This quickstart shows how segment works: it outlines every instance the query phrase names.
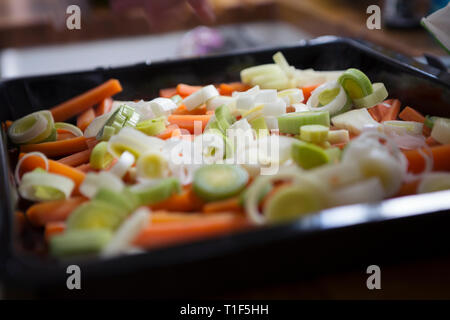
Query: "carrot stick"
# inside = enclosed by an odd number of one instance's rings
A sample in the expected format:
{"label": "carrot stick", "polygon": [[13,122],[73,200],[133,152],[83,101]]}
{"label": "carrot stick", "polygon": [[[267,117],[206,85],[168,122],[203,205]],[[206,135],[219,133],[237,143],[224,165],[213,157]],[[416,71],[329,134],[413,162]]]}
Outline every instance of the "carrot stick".
{"label": "carrot stick", "polygon": [[44,234],[46,240],[48,243],[52,236],[63,233],[64,232],[66,228],[66,224],[63,222],[50,222],[45,225],[45,229]]}
{"label": "carrot stick", "polygon": [[397,99],[389,99],[391,100],[387,100],[382,103],[378,104],[375,106],[368,109],[368,112],[371,114],[372,118],[378,122],[382,122],[387,121],[396,120],[399,113],[401,104],[399,100]]}
{"label": "carrot stick", "polygon": [[221,235],[244,229],[249,227],[249,223],[247,219],[239,215],[231,214],[224,214],[220,215],[212,215],[199,220],[158,224],[151,225],[143,230],[134,241],[134,244],[140,247],[149,248],[168,245],[172,245],[177,243],[195,240],[216,235]]}
{"label": "carrot stick", "polygon": [[87,142],[87,138],[83,136],[70,139],[51,142],[47,142],[35,144],[22,145],[20,148],[20,152],[27,152],[38,151],[43,153],[49,157],[55,157],[62,156],[82,151],[88,149]]}
{"label": "carrot stick", "polygon": [[399,118],[405,121],[413,121],[417,122],[424,123],[425,119],[425,117],[420,113],[414,109],[408,106],[407,106],[398,114]]}
{"label": "carrot stick", "polygon": [[202,131],[203,131],[211,116],[212,115],[170,115],[168,118],[169,123],[178,125],[179,128],[185,129],[189,131],[190,133],[194,133],[195,122],[200,120],[201,124],[201,127]]}
{"label": "carrot stick", "polygon": [[83,164],[76,166],[76,169],[82,172],[87,173],[91,171],[95,171],[94,170],[91,166],[90,163],[86,163],[84,164]]}
{"label": "carrot stick", "polygon": [[412,195],[416,194],[419,182],[418,180],[416,181],[405,183],[403,184],[400,189],[396,195],[398,197],[403,196]]}
{"label": "carrot stick", "polygon": [[109,97],[117,93],[123,91],[119,81],[115,79],[110,79],[104,83],[86,92],[64,102],[54,107],[49,111],[51,111],[55,121],[59,122],[67,120],[80,113],[81,113],[99,103],[104,99]]}
{"label": "carrot stick", "polygon": [[177,88],[163,88],[165,89],[160,89],[159,94],[160,97],[169,98],[170,98],[177,94]]}
{"label": "carrot stick", "polygon": [[29,207],[26,212],[27,217],[30,222],[35,226],[43,226],[50,222],[61,222],[65,221],[72,211],[78,207],[81,204],[89,199],[79,196],[67,199],[52,201],[37,203]]}
{"label": "carrot stick", "polygon": [[86,150],[79,152],[73,154],[58,160],[57,161],[64,164],[74,167],[84,164],[88,163],[89,162],[92,149],[86,149]]}
{"label": "carrot stick", "polygon": [[13,121],[9,120],[7,120],[3,123],[5,123],[5,130],[8,130],[11,125],[12,125]]}
{"label": "carrot stick", "polygon": [[96,117],[102,115],[111,111],[112,106],[113,102],[112,98],[108,97],[108,98],[103,99],[101,103],[99,104],[95,110]]}
{"label": "carrot stick", "polygon": [[94,108],[90,108],[86,110],[78,115],[77,120],[77,127],[79,127],[83,132],[89,124],[94,120],[96,116]]}
{"label": "carrot stick", "polygon": [[170,197],[164,201],[151,206],[152,211],[153,210],[181,211],[187,212],[188,211],[196,211],[201,209],[203,205],[203,201],[196,196],[191,186],[188,186],[183,189],[181,193],[177,194],[174,194]]}
{"label": "carrot stick", "polygon": [[164,140],[168,139],[172,137],[180,136],[181,135],[181,131],[179,127],[176,125],[168,125],[164,131],[157,135],[157,137]]}
{"label": "carrot stick", "polygon": [[196,108],[192,110],[188,110],[185,105],[181,105],[175,110],[174,110],[172,114],[175,115],[205,115],[207,111],[206,106],[206,105]]}
{"label": "carrot stick", "polygon": [[231,96],[234,91],[239,91],[237,92],[245,91],[251,88],[250,87],[250,86],[240,82],[234,82],[230,83],[224,83],[220,84],[219,88],[219,92],[222,96],[223,95]]}
{"label": "carrot stick", "polygon": [[65,130],[58,129],[57,132],[56,141],[60,141],[65,140],[76,138],[76,136],[72,133]]}
{"label": "carrot stick", "polygon": [[431,147],[433,146],[437,146],[441,144],[435,140],[430,136],[426,139],[426,141],[427,145]]}
{"label": "carrot stick", "polygon": [[183,97],[184,97],[188,96],[202,88],[202,86],[193,86],[185,84],[178,84],[176,88],[176,93]]}
{"label": "carrot stick", "polygon": [[243,209],[240,203],[240,201],[239,197],[234,197],[232,198],[226,199],[224,200],[207,203],[204,205],[202,211],[205,213],[229,212],[242,212]]}
{"label": "carrot stick", "polygon": [[303,87],[301,89],[303,92],[304,97],[304,101],[303,101],[305,104],[311,95],[311,93],[321,84],[317,84],[315,85],[314,85]]}
{"label": "carrot stick", "polygon": [[[78,187],[83,181],[85,177],[85,173],[72,167],[58,162],[54,160],[48,159],[49,168],[49,172],[62,175],[67,177],[73,180],[75,184],[76,188],[75,192],[77,192]],[[31,171],[39,167],[45,169],[45,164],[43,159],[38,156],[32,155],[27,158],[22,162],[21,169],[25,172]],[[22,153],[19,156],[19,158],[23,157],[26,154]]]}
{"label": "carrot stick", "polygon": [[[450,171],[450,144],[431,147],[430,149],[433,156],[433,171]],[[407,150],[403,151],[408,161],[408,171],[415,173],[419,173],[423,171],[425,167],[425,161],[423,157],[419,152],[417,148],[416,150]],[[426,149],[422,149],[425,154],[429,154]]]}

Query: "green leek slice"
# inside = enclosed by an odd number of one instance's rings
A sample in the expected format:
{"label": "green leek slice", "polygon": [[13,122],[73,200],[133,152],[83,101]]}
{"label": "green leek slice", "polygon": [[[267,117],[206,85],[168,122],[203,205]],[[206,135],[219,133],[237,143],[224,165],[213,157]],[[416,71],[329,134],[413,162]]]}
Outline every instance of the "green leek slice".
{"label": "green leek slice", "polygon": [[310,142],[319,143],[327,141],[329,129],[327,126],[319,125],[305,125],[301,127],[300,128],[300,138],[305,141]]}
{"label": "green leek slice", "polygon": [[278,117],[278,124],[280,132],[283,133],[298,134],[301,126],[307,125],[316,124],[325,126],[330,127],[330,119],[329,112],[325,111],[307,111],[305,112],[299,112],[289,113]]}
{"label": "green leek slice", "polygon": [[165,117],[158,117],[160,118],[150,119],[140,122],[136,125],[136,129],[150,136],[155,136],[157,135],[166,129],[165,121]]}
{"label": "green leek slice", "polygon": [[349,68],[339,77],[338,81],[343,87],[352,100],[360,99],[371,94],[373,90],[371,82],[365,74],[359,70],[354,68]]}
{"label": "green leek slice", "polygon": [[93,149],[90,156],[90,164],[92,168],[101,170],[104,169],[110,165],[114,158],[108,151],[108,143],[104,141],[101,141],[103,142],[98,143]]}
{"label": "green leek slice", "polygon": [[50,251],[53,256],[60,257],[85,254],[97,253],[109,242],[112,237],[112,231],[105,229],[97,229],[93,230],[68,230],[61,234],[51,237],[50,242]]}
{"label": "green leek slice", "polygon": [[241,167],[236,165],[222,164],[212,164],[199,168],[194,175],[193,190],[197,195],[206,201],[212,201],[225,199],[236,195],[244,189],[248,181],[248,172]]}
{"label": "green leek slice", "polygon": [[106,229],[113,230],[118,227],[127,213],[127,211],[120,207],[118,207],[114,204],[100,200],[94,200],[82,204],[72,212],[67,220],[67,230],[92,229]]}
{"label": "green leek slice", "polygon": [[363,108],[369,108],[374,106],[382,102],[388,97],[388,93],[383,83],[374,83],[373,86],[373,92],[370,94],[361,98],[353,99],[354,104],[356,107]]}
{"label": "green leek slice", "polygon": [[165,200],[175,193],[178,193],[181,189],[179,181],[175,178],[167,178],[162,180],[157,183],[152,183],[148,184],[144,183],[130,187],[130,192],[137,196],[140,205],[149,205],[157,203]]}
{"label": "green leek slice", "polygon": [[305,169],[309,169],[317,167],[325,164],[330,161],[329,155],[320,147],[313,144],[299,141],[296,141],[292,143],[291,155],[294,161],[301,167]]}

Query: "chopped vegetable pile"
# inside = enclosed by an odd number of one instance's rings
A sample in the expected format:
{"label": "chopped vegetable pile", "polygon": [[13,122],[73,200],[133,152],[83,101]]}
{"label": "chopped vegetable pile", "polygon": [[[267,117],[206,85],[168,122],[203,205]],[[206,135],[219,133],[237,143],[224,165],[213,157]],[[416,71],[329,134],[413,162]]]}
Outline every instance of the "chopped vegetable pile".
{"label": "chopped vegetable pile", "polygon": [[35,112],[14,121],[7,121],[2,125],[8,132],[11,148],[19,151],[14,173],[20,200],[18,206],[23,223],[42,231],[50,253],[57,257],[93,254],[105,257],[184,242],[290,220],[335,206],[376,201],[391,197],[450,189],[450,119],[430,115],[424,116],[409,106],[402,108],[400,100],[389,98],[384,83],[373,83],[361,70],[329,71],[299,70],[288,64],[281,52],[274,55],[274,63],[251,67],[241,71],[241,82],[193,86],[185,84],[160,90],[160,96],[150,101],[116,101],[111,97],[123,90],[119,81],[112,79],[91,90],[50,109]]}

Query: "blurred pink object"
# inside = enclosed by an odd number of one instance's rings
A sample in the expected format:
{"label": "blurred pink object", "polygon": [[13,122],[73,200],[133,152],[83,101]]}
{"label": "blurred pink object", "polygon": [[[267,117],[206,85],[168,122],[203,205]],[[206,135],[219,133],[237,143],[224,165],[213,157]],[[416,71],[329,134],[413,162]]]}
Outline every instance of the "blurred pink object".
{"label": "blurred pink object", "polygon": [[183,57],[188,57],[205,55],[211,53],[218,51],[222,48],[225,42],[224,38],[220,32],[214,29],[203,26],[199,26],[188,32],[184,35],[178,47],[178,54]]}

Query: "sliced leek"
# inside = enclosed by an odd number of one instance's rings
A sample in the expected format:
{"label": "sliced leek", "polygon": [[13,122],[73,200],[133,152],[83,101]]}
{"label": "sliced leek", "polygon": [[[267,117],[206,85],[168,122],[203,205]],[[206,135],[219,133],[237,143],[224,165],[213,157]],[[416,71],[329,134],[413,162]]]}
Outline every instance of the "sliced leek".
{"label": "sliced leek", "polygon": [[55,122],[54,125],[55,128],[71,132],[75,137],[83,136],[83,132],[76,126],[72,124],[63,122]]}
{"label": "sliced leek", "polygon": [[378,127],[381,125],[376,121],[374,120],[366,108],[361,108],[363,109],[358,109],[349,111],[338,115],[333,117],[331,120],[334,126],[339,129],[346,129],[350,132],[354,134],[359,134],[367,127]]}
{"label": "sliced leek", "polygon": [[95,169],[100,170],[104,169],[110,165],[114,158],[108,151],[108,143],[104,141],[102,141],[97,144],[93,149],[90,156],[90,163],[91,167]]}
{"label": "sliced leek", "polygon": [[195,92],[187,97],[183,100],[183,104],[185,105],[188,110],[192,110],[206,103],[211,99],[217,96],[219,96],[219,93],[216,88],[212,85],[208,85]]}
{"label": "sliced leek", "polygon": [[432,172],[425,175],[422,179],[417,189],[417,193],[423,193],[439,191],[446,190],[450,189],[450,172]]}
{"label": "sliced leek", "polygon": [[165,119],[164,117],[161,117],[153,119],[148,119],[140,122],[136,125],[136,129],[150,136],[155,136],[157,135],[166,129]]}
{"label": "sliced leek", "polygon": [[356,107],[363,108],[369,108],[374,106],[382,102],[388,97],[388,93],[383,83],[374,83],[373,86],[373,92],[370,94],[361,98],[353,99],[353,102]]}
{"label": "sliced leek", "polygon": [[117,134],[112,137],[111,138],[108,143],[108,151],[116,157],[120,157],[123,152],[127,151],[134,155],[135,158],[139,158],[140,154],[149,150],[160,150],[164,145],[164,140],[154,137],[149,136],[135,129],[131,128],[124,128]]}
{"label": "sliced leek", "polygon": [[64,176],[47,172],[41,169],[37,169],[23,175],[22,179],[18,188],[19,194],[25,199],[33,201],[49,201],[69,198],[75,186],[74,182],[70,179]]}
{"label": "sliced leek", "polygon": [[85,196],[89,198],[94,197],[97,192],[100,188],[108,188],[112,190],[117,192],[121,192],[124,187],[124,183],[120,178],[113,174],[106,171],[102,171],[98,173],[91,172],[87,174],[83,182],[80,186],[80,193]]}
{"label": "sliced leek", "polygon": [[26,116],[15,121],[11,125],[8,130],[8,134],[12,142],[16,144],[37,143],[41,142],[46,139],[50,136],[54,128],[54,124],[53,117],[50,111],[45,110],[32,113]]}
{"label": "sliced leek", "polygon": [[450,119],[444,118],[437,118],[434,122],[433,128],[431,132],[431,137],[440,143],[445,144],[450,144]]}
{"label": "sliced leek", "polygon": [[347,106],[348,102],[347,94],[342,87],[337,81],[331,81],[333,82],[328,82],[320,86],[313,91],[310,97],[307,102],[307,106],[313,111],[328,111],[331,116],[335,115],[341,112]]}
{"label": "sliced leek", "polygon": [[126,151],[121,154],[121,155],[118,160],[109,171],[111,173],[115,175],[120,178],[123,178],[128,171],[133,165],[135,161],[135,159],[134,155],[127,151]]}
{"label": "sliced leek", "polygon": [[169,173],[169,168],[167,159],[164,156],[162,152],[154,151],[150,151],[142,154],[139,158],[136,165],[137,169],[137,175],[141,178],[155,179],[168,177]]}

